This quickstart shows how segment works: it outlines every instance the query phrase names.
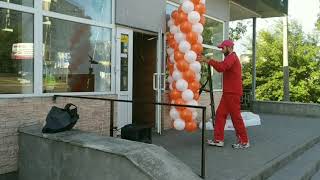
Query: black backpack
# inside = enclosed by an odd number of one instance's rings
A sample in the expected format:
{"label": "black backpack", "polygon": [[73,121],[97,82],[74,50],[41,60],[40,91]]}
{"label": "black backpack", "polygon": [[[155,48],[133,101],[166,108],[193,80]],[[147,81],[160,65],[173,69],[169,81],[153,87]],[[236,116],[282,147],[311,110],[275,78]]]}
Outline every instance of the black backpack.
{"label": "black backpack", "polygon": [[[63,109],[55,106],[52,107],[48,114],[46,118],[46,123],[42,130],[42,133],[56,133],[65,131],[70,130],[73,128],[79,118],[79,116],[77,112],[77,106],[73,105],[75,104],[68,103]],[[71,109],[71,106],[73,106],[75,107]]]}

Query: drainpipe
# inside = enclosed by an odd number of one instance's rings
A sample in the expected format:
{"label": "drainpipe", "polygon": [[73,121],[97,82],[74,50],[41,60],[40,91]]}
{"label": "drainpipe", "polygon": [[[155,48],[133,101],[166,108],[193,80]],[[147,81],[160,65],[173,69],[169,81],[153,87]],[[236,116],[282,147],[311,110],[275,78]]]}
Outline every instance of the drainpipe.
{"label": "drainpipe", "polygon": [[256,86],[256,17],[253,17],[253,29],[252,46],[252,101],[255,101],[256,99],[256,92],[255,94]]}

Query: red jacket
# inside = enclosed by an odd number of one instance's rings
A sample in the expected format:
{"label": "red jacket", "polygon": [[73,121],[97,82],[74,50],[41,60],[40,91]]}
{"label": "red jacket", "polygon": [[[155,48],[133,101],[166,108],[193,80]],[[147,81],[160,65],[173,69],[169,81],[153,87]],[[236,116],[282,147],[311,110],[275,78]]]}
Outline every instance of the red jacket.
{"label": "red jacket", "polygon": [[242,85],[242,73],[240,61],[235,52],[231,53],[225,57],[224,61],[220,62],[215,61],[213,60],[209,61],[209,65],[213,66],[216,71],[221,72],[223,72],[223,92],[226,93],[230,93],[242,96],[243,92]]}

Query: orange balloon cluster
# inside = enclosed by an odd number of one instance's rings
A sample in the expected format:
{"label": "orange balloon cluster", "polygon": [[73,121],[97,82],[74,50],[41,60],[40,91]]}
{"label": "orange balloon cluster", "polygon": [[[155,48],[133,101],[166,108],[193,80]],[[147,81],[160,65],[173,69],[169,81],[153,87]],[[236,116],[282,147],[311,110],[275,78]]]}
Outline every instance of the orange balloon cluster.
{"label": "orange balloon cluster", "polygon": [[[170,91],[169,96],[172,103],[180,105],[198,105],[200,84],[200,75],[201,67],[200,63],[196,61],[198,55],[199,55],[203,52],[202,37],[203,26],[205,23],[205,19],[204,15],[206,11],[205,0],[184,0],[180,7],[176,10],[172,12],[171,17],[168,23],[170,30],[166,37],[168,47],[167,51],[168,55],[167,61],[167,65],[170,75],[168,80],[170,83]],[[182,107],[172,107],[170,111],[170,116],[173,120],[173,127],[178,130],[185,130],[189,132],[194,132],[197,128],[196,117],[197,119],[197,113],[195,109]]]}

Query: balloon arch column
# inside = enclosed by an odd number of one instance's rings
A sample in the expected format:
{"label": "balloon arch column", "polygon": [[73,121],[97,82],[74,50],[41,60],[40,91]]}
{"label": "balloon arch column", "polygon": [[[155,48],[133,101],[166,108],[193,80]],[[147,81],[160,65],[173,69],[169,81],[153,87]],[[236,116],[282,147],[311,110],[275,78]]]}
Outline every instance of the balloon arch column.
{"label": "balloon arch column", "polygon": [[[197,106],[199,99],[200,80],[201,64],[197,61],[197,57],[203,52],[203,48],[202,44],[203,40],[202,33],[204,29],[205,19],[204,15],[206,11],[205,0],[183,0],[181,5],[178,10],[173,11],[168,24],[170,31],[167,35],[167,41],[168,47],[167,51],[168,57],[167,63],[169,72],[170,74],[168,78],[170,85],[170,100],[172,104],[187,105]],[[198,115],[197,111],[193,108],[175,107],[171,107],[170,112],[170,116],[173,121],[173,127],[178,130],[185,130],[189,132],[193,132],[197,130],[197,124],[196,119]]]}

